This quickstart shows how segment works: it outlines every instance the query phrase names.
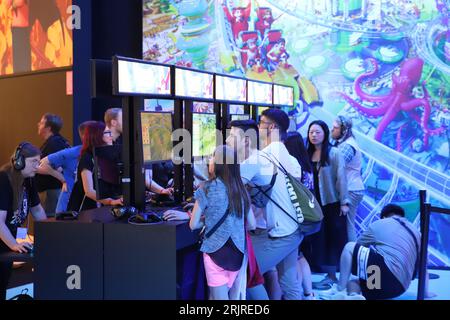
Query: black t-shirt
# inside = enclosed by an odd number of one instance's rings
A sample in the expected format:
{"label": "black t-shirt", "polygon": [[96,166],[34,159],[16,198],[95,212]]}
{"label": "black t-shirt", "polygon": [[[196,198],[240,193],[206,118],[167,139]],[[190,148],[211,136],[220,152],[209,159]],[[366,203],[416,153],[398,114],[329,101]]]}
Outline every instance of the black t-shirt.
{"label": "black t-shirt", "polygon": [[170,180],[173,179],[174,175],[174,166],[172,161],[166,161],[164,162],[156,163],[152,165],[152,180],[164,188],[166,188]]}
{"label": "black t-shirt", "polygon": [[80,157],[77,170],[77,180],[73,188],[71,196],[69,201],[68,210],[80,211],[97,208],[97,205],[95,201],[85,196],[81,174],[84,169],[88,170],[92,172],[93,180],[94,168],[94,163],[93,156],[90,152],[86,152]]}
{"label": "black t-shirt", "polygon": [[[41,153],[41,158],[47,157],[49,155],[70,147],[70,145],[67,140],[60,135],[56,134],[47,139],[45,143],[40,147]],[[43,175],[37,174],[35,179],[38,192],[42,192],[48,190],[57,189],[61,189],[61,184],[59,180],[49,175]]]}
{"label": "black t-shirt", "polygon": [[121,145],[123,144],[123,140],[122,135],[123,134],[119,135],[115,141],[113,141],[113,144],[116,145]]}
{"label": "black t-shirt", "polygon": [[[40,204],[39,198],[33,178],[29,178],[25,179],[23,184],[24,194],[22,202],[15,213],[13,211],[13,199],[14,199],[12,186],[6,172],[0,170],[0,210],[7,212],[5,223],[14,238],[17,233],[17,228],[23,224],[27,218],[30,208],[34,207]],[[10,250],[3,241],[0,241],[0,252],[8,251]]]}

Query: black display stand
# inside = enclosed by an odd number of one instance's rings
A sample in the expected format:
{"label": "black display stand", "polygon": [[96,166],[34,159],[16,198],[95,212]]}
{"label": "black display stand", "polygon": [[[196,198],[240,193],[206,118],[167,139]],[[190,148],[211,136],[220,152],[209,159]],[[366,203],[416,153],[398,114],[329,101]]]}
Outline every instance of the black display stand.
{"label": "black display stand", "polygon": [[[109,207],[82,212],[78,221],[57,221],[53,219],[36,223],[34,255],[35,269],[34,295],[37,300],[114,299],[177,300],[177,253],[191,246],[195,251],[198,240],[197,233],[191,232],[186,221],[164,222],[148,225],[129,225],[126,220],[115,220],[109,212]],[[70,288],[73,274],[69,272],[72,266],[79,268],[81,289]]]}

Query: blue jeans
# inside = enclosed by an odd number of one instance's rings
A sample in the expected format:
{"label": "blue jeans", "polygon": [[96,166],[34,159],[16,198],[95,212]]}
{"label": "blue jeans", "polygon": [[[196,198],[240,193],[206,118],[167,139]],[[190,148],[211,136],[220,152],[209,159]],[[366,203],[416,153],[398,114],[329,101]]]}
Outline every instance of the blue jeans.
{"label": "blue jeans", "polygon": [[[256,258],[260,271],[262,274],[276,267],[278,272],[278,276],[281,289],[283,293],[283,299],[290,300],[301,299],[301,295],[300,284],[297,278],[297,263],[298,249],[304,236],[298,230],[289,236],[277,238],[269,238],[266,231],[259,234],[252,234],[252,242]],[[267,300],[268,296],[263,284],[255,287],[248,289],[248,297],[252,300]]]}

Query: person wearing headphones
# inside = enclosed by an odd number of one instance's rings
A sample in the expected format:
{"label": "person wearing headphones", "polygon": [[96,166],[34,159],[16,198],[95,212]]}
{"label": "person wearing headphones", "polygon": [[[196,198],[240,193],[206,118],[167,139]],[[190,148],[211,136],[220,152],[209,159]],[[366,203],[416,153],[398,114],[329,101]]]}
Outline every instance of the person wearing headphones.
{"label": "person wearing headphones", "polygon": [[[418,261],[420,250],[420,243],[421,235],[417,228],[405,218],[405,212],[403,208],[394,204],[388,204],[381,210],[380,219],[372,223],[361,235],[356,242],[348,242],[341,253],[339,282],[333,285],[331,289],[318,294],[322,299],[343,300],[371,300],[390,299],[400,296],[408,289],[418,270]],[[426,296],[431,297],[434,295],[427,292],[427,279],[426,288]],[[349,280],[352,274],[356,276],[356,280]]]}
{"label": "person wearing headphones", "polygon": [[363,198],[365,189],[361,175],[362,157],[361,152],[352,132],[352,119],[343,116],[339,116],[334,120],[331,132],[331,136],[336,142],[335,146],[337,146],[343,157],[345,162],[345,171],[348,185],[349,211],[347,215],[347,231],[348,241],[355,241],[356,237],[355,220],[357,209]]}
{"label": "person wearing headphones", "polygon": [[[28,142],[24,142],[19,145],[14,153],[10,163],[3,166],[0,171],[0,254],[10,251],[21,253],[27,253],[32,247],[30,243],[26,242],[18,243],[17,239],[25,239],[28,231],[22,227],[27,218],[30,211],[36,221],[46,220],[46,214],[40,202],[34,179],[36,173],[40,162],[40,157],[41,153],[40,149]],[[12,262],[0,262],[0,300],[5,300],[7,287],[12,270]]]}

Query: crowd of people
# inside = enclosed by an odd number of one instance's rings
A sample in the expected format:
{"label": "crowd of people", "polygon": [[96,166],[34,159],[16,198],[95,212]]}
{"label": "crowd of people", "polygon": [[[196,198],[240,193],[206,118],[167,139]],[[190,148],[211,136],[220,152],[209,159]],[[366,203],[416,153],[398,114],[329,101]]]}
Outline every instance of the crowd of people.
{"label": "crowd of people", "polygon": [[[325,121],[317,120],[309,124],[306,145],[299,132],[288,132],[290,120],[286,113],[278,109],[266,109],[257,123],[252,120],[231,121],[226,145],[217,146],[208,163],[208,179],[199,185],[194,195],[195,203],[191,212],[169,210],[164,213],[165,220],[189,220],[190,229],[204,228],[201,247],[210,299],[269,299],[314,300],[316,291],[321,299],[346,299],[353,300],[394,298],[405,292],[415,275],[419,251],[420,233],[406,218],[402,208],[391,203],[382,210],[380,220],[376,221],[357,238],[355,224],[358,206],[364,195],[364,186],[361,176],[362,155],[352,132],[352,121],[342,115],[336,118],[330,131]],[[105,205],[112,206],[122,205],[123,198],[97,199],[94,183],[94,148],[121,143],[122,123],[122,112],[119,107],[106,110],[104,122],[85,121],[78,127],[82,145],[71,147],[66,139],[60,135],[62,120],[57,115],[45,114],[38,123],[38,132],[44,142],[40,149],[27,142],[21,143],[14,152],[10,162],[0,169],[0,253],[11,251],[26,253],[31,246],[27,241],[20,241],[29,212],[38,221],[67,210],[82,211]],[[295,179],[315,196],[324,218],[307,226],[293,203],[288,181],[289,177]],[[12,268],[12,263],[0,262],[0,299],[4,299]],[[147,187],[158,194],[171,195],[174,188],[161,187],[157,181],[158,173],[146,179]],[[312,283],[312,271],[327,274],[320,282]],[[371,278],[374,266],[379,275],[374,284]]]}

